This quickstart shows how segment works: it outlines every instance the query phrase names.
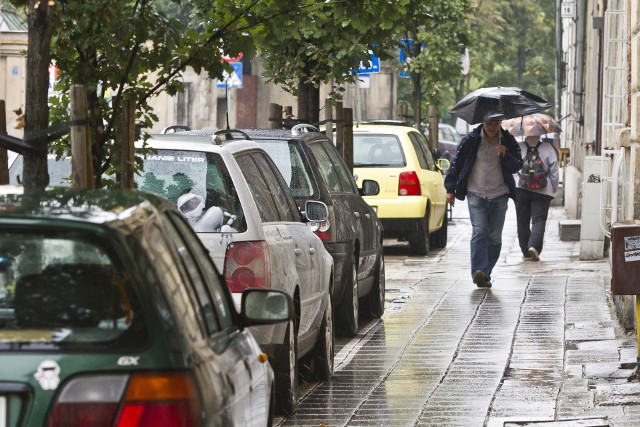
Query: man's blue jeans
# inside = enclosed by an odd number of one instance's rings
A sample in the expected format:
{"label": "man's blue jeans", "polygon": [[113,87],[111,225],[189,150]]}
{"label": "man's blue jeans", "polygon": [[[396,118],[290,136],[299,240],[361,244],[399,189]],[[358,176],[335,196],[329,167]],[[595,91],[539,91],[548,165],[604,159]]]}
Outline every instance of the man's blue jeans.
{"label": "man's blue jeans", "polygon": [[502,234],[508,203],[509,196],[508,194],[492,199],[488,199],[482,198],[472,193],[468,193],[467,196],[469,213],[472,226],[472,236],[470,244],[471,256],[471,274],[478,270],[482,271],[487,279],[490,280],[492,271],[499,258],[502,244]]}

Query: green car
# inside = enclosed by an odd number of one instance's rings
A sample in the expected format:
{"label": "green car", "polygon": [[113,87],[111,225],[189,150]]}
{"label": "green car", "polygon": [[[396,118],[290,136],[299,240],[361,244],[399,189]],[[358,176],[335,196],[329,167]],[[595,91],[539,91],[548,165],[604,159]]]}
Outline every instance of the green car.
{"label": "green car", "polygon": [[250,289],[243,294],[240,314],[235,310],[231,294],[195,233],[174,206],[164,199],[138,191],[76,190],[60,188],[25,196],[20,187],[0,187],[0,426],[190,426],[271,425],[273,414],[273,371],[247,326],[290,322],[293,305],[291,298],[281,291]]}

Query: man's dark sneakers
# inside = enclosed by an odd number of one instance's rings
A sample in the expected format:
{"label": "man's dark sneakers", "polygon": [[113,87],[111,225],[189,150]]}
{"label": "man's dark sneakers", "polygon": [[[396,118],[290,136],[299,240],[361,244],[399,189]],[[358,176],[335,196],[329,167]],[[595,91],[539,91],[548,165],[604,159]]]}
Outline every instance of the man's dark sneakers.
{"label": "man's dark sneakers", "polygon": [[476,287],[485,288],[489,288],[492,286],[490,281],[488,281],[484,273],[480,270],[476,270],[474,274],[473,275],[473,282],[478,286]]}

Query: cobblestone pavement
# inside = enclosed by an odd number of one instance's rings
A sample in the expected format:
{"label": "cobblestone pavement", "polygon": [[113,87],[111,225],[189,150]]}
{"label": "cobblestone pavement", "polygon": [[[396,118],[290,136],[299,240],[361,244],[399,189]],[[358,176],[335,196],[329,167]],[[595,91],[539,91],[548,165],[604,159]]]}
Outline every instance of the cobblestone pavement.
{"label": "cobblestone pavement", "polygon": [[556,207],[551,208],[541,262],[523,261],[517,242],[514,205],[510,202],[503,237],[502,256],[493,273],[493,288],[479,290],[471,281],[469,263],[469,241],[471,230],[466,205],[457,201],[449,231],[449,243],[445,249],[431,251],[427,257],[406,257],[406,245],[390,241],[385,247],[387,282],[386,312],[381,320],[368,322],[355,339],[338,339],[336,343],[336,370],[331,382],[300,384],[304,393],[295,416],[275,420],[277,426],[563,426],[640,426],[640,386],[635,380],[637,349],[636,335],[626,335],[618,326],[609,293],[610,268],[607,260],[579,261],[579,242],[560,241],[558,222],[565,218],[564,209]]}

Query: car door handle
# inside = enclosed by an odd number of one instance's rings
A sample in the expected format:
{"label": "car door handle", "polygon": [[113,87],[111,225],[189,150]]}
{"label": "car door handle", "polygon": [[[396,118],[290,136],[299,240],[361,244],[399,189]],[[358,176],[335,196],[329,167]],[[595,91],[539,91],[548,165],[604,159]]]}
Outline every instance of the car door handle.
{"label": "car door handle", "polygon": [[370,219],[371,217],[372,216],[368,213],[366,214],[365,215],[366,219]]}
{"label": "car door handle", "polygon": [[297,256],[301,255],[302,252],[301,249],[297,248],[294,251],[294,252]]}
{"label": "car door handle", "polygon": [[311,247],[309,251],[310,254],[313,255],[314,255],[316,251],[315,248]]}
{"label": "car door handle", "polygon": [[361,217],[360,216],[359,212],[354,212],[354,216],[357,218]]}

